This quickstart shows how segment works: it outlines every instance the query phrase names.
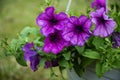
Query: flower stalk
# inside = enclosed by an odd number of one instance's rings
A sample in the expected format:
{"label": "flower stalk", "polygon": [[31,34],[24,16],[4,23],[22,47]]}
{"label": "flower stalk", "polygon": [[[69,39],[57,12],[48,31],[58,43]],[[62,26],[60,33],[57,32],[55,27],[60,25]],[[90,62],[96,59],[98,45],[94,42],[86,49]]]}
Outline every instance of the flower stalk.
{"label": "flower stalk", "polygon": [[70,8],[72,1],[73,0],[69,0],[66,8],[66,11],[67,15]]}

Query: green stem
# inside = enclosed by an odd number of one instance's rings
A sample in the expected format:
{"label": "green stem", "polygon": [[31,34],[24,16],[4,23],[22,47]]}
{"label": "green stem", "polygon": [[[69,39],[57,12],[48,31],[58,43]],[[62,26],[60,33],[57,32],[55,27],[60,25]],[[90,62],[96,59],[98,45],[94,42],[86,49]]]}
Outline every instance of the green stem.
{"label": "green stem", "polygon": [[66,8],[66,12],[68,15],[68,13],[72,0],[69,0]]}

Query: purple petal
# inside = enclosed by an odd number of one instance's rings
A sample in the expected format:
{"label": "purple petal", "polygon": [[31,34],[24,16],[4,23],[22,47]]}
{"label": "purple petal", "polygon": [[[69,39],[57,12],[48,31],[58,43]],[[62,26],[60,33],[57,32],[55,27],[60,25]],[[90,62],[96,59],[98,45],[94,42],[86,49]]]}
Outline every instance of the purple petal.
{"label": "purple petal", "polygon": [[91,3],[91,7],[93,8],[97,5],[96,2],[97,1],[95,1]]}
{"label": "purple petal", "polygon": [[38,53],[36,51],[30,50],[32,51],[28,51],[24,53],[24,59],[28,61],[30,61],[30,57],[36,55]]}
{"label": "purple petal", "polygon": [[68,19],[67,13],[66,15],[64,12],[60,12],[59,14],[55,16],[58,20],[63,20]]}
{"label": "purple petal", "polygon": [[58,60],[53,60],[51,61],[46,61],[45,64],[45,68],[55,67],[58,66]]}
{"label": "purple petal", "polygon": [[54,54],[58,54],[62,49],[62,48],[55,44],[53,44],[54,49],[53,47],[52,52]]}
{"label": "purple petal", "polygon": [[88,30],[90,30],[90,29],[92,25],[92,22],[89,18],[85,23],[83,27]]}
{"label": "purple petal", "polygon": [[79,39],[78,44],[79,46],[83,46],[85,44],[85,40],[83,40],[83,36],[81,35],[79,35],[78,38]]}
{"label": "purple petal", "polygon": [[114,32],[112,35],[112,41],[113,43],[112,44],[114,48],[116,48],[120,47],[120,32]]}
{"label": "purple petal", "polygon": [[104,8],[105,11],[107,11],[107,1],[105,0],[95,0],[95,1],[91,3],[91,7],[94,8],[101,9],[99,8]]}
{"label": "purple petal", "polygon": [[47,13],[42,13],[37,17],[36,21],[43,20],[49,20],[51,18],[47,15],[45,14]]}
{"label": "purple petal", "polygon": [[25,51],[27,51],[32,50],[30,49],[34,47],[34,43],[33,42],[31,43],[26,43],[23,48],[22,50]]}
{"label": "purple petal", "polygon": [[49,22],[46,20],[38,20],[37,23],[38,26],[43,26],[41,27],[48,26]]}
{"label": "purple petal", "polygon": [[72,31],[71,32],[65,33],[64,32],[63,36],[66,41],[70,41],[74,34]]}
{"label": "purple petal", "polygon": [[102,17],[103,15],[104,12],[105,14],[104,9],[105,8],[101,8],[95,11],[96,12],[91,12],[90,15],[92,18]]}
{"label": "purple petal", "polygon": [[45,11],[46,14],[50,17],[52,17],[54,13],[54,9],[55,11],[54,7],[50,6],[52,7],[47,7]]}
{"label": "purple petal", "polygon": [[30,59],[30,66],[33,71],[35,71],[39,68],[37,68],[39,64],[41,58],[39,54],[38,54],[34,56],[31,56]]}
{"label": "purple petal", "polygon": [[44,26],[46,27],[42,27],[40,30],[40,31],[43,35],[48,36],[49,34],[54,32],[54,30],[51,25],[51,27]]}
{"label": "purple petal", "polygon": [[86,16],[82,15],[79,17],[79,24],[84,24],[88,19]]}
{"label": "purple petal", "polygon": [[78,18],[74,16],[71,16],[70,18],[70,22],[73,24],[78,24]]}
{"label": "purple petal", "polygon": [[59,25],[55,25],[54,28],[58,30],[63,30],[64,29],[64,25],[63,25],[57,24]]}
{"label": "purple petal", "polygon": [[49,43],[49,44],[44,45],[43,50],[45,51],[43,52],[50,53],[53,46],[51,46],[53,45]]}
{"label": "purple petal", "polygon": [[74,46],[75,45],[78,43],[78,37],[79,36],[75,35],[71,38],[71,42]]}

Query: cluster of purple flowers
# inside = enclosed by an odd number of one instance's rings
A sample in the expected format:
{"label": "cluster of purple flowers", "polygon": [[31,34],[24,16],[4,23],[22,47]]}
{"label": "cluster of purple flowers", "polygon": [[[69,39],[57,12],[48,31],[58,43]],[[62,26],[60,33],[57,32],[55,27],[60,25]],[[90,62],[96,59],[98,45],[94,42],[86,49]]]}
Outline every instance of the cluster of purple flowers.
{"label": "cluster of purple flowers", "polygon": [[[42,58],[43,57],[39,54],[38,53],[39,50],[41,50],[39,47],[35,46],[33,42],[31,43],[26,43],[23,48],[24,54],[24,58],[25,60],[30,62],[30,66],[33,71],[36,71],[38,68],[38,64],[39,66],[40,61]],[[54,67],[58,66],[58,61],[57,60],[54,60],[50,61],[46,61],[45,63],[45,67],[44,65],[45,68]]]}
{"label": "cluster of purple flowers", "polygon": [[[44,46],[43,46],[42,50],[47,53],[52,53],[56,55],[61,52],[64,48],[70,46],[70,45],[74,46],[78,45],[79,46],[84,46],[85,42],[92,36],[90,35],[99,36],[103,38],[108,36],[112,34],[115,28],[116,24],[116,23],[113,19],[108,17],[107,14],[107,4],[106,0],[94,0],[96,1],[92,2],[92,8],[95,8],[95,11],[90,13],[90,18],[84,15],[81,15],[78,19],[76,16],[72,16],[68,17],[67,13],[61,12],[57,14],[55,12],[55,8],[51,6],[52,7],[47,7],[44,12],[43,12],[38,16],[36,20],[37,24],[37,25],[41,27],[40,32],[46,37],[44,42]],[[34,71],[37,70],[37,65],[38,65],[41,58],[41,57],[37,52],[37,48],[33,48],[33,43],[29,43],[24,46],[23,50],[25,53],[25,60],[31,61],[30,62],[31,67]],[[51,66],[51,65],[54,66],[58,65],[57,61],[52,61],[52,65],[50,61],[46,62],[45,63],[45,67],[47,68]],[[96,28],[92,31],[91,32],[92,23],[94,23],[95,27]],[[115,44],[116,46],[116,43]],[[33,50],[34,49],[36,50]]]}
{"label": "cluster of purple flowers", "polygon": [[[36,20],[37,24],[41,27],[40,31],[46,38],[44,43],[44,47],[43,48],[44,52],[49,53],[57,54],[62,51],[63,48],[69,46],[69,45],[73,45],[84,46],[85,43],[91,35],[103,37],[106,37],[112,34],[116,25],[116,23],[113,19],[109,18],[108,19],[107,12],[107,4],[106,0],[94,0],[96,1],[92,2],[92,8],[96,8],[96,10],[95,11],[90,13],[91,18],[86,17],[88,16],[82,15],[78,18],[75,16],[70,16],[70,18],[63,12],[61,12],[57,14],[56,15],[54,7],[47,7],[44,12],[39,15]],[[95,29],[92,31],[90,30],[92,25],[92,21],[95,25]]]}

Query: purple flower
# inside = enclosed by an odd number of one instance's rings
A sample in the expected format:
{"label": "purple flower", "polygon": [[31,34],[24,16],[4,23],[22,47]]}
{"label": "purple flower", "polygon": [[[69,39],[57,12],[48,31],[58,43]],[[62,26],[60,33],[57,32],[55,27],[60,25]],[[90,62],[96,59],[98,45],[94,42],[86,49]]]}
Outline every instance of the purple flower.
{"label": "purple flower", "polygon": [[23,48],[24,54],[24,59],[28,61],[30,61],[30,57],[36,55],[37,53],[34,49],[34,43],[26,43]]}
{"label": "purple flower", "polygon": [[83,46],[87,40],[90,36],[91,34],[90,29],[92,25],[92,23],[90,19],[83,15],[78,18],[74,16],[71,16],[69,22],[65,28],[65,30],[63,32],[63,36],[65,40],[69,41],[74,45],[76,45]]}
{"label": "purple flower", "polygon": [[63,39],[62,32],[57,30],[53,33],[50,33],[46,38],[44,43],[44,47],[43,48],[44,52],[48,53],[52,52],[53,54],[57,54],[61,51],[62,51],[63,48],[68,45],[68,42]]}
{"label": "purple flower", "polygon": [[114,32],[112,35],[113,47],[115,48],[120,47],[120,32]]}
{"label": "purple flower", "polygon": [[46,11],[42,13],[37,17],[36,21],[39,27],[40,26],[41,26],[41,30],[40,30],[42,34],[46,36],[51,33],[54,33],[55,31],[55,29],[60,30],[62,30],[64,28],[65,22],[66,24],[68,20],[68,16],[63,12],[58,13],[60,14],[55,14],[54,9],[54,7],[48,7],[44,10]]}
{"label": "purple flower", "polygon": [[38,54],[36,50],[39,48],[35,49],[34,44],[35,43],[26,43],[23,48],[24,54],[24,59],[28,61],[30,61],[30,66],[33,71],[36,71],[37,70],[37,66],[39,63],[41,58],[39,54]]}
{"label": "purple flower", "polygon": [[39,68],[37,68],[41,59],[40,55],[38,54],[35,55],[30,57],[30,66],[33,71],[35,71]]}
{"label": "purple flower", "polygon": [[55,67],[58,66],[58,60],[53,60],[51,61],[46,61],[45,64],[45,68]]}
{"label": "purple flower", "polygon": [[91,7],[94,8],[101,9],[99,8],[104,8],[105,12],[107,9],[107,1],[105,0],[94,0],[96,1],[92,2]]}
{"label": "purple flower", "polygon": [[108,17],[105,13],[104,10],[104,8],[102,8],[95,11],[96,12],[91,12],[90,14],[92,18],[92,22],[95,23],[96,26],[94,31],[93,32],[93,33],[95,36],[106,37],[108,36],[113,32],[116,25],[116,23],[113,19],[109,18]]}

